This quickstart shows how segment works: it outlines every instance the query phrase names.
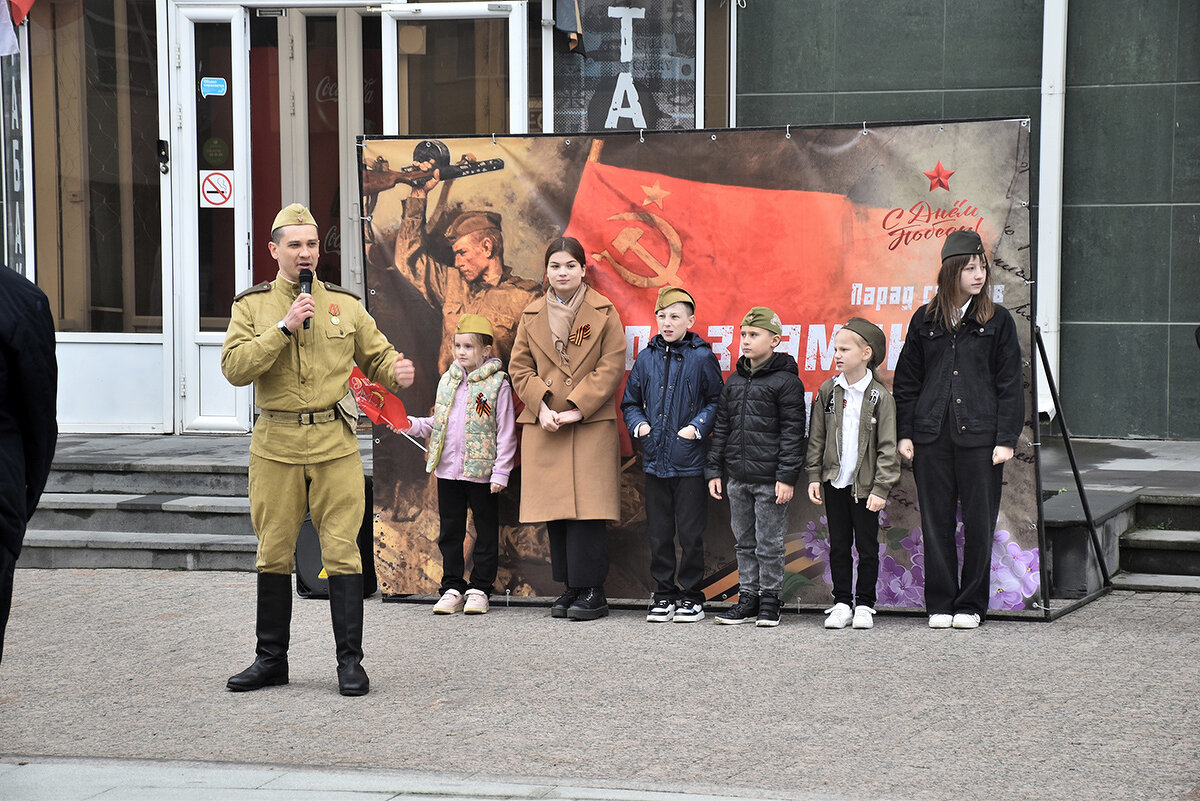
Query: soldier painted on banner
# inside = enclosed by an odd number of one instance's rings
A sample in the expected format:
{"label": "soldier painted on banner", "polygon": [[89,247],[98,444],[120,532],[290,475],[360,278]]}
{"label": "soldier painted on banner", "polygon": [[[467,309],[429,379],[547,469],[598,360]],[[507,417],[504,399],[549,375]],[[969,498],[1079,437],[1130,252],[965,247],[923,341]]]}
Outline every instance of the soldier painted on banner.
{"label": "soldier painted on banner", "polygon": [[[443,373],[453,360],[452,343],[457,322],[463,314],[476,314],[487,318],[493,325],[498,356],[507,365],[521,312],[542,293],[537,282],[520,277],[505,263],[501,214],[489,211],[464,211],[445,229],[444,236],[454,254],[453,269],[437,261],[426,249],[426,209],[428,193],[440,183],[440,172],[435,170],[432,178],[421,187],[413,187],[410,197],[403,201],[403,212],[396,238],[392,269],[415,288],[432,308],[441,311],[443,323],[438,370]],[[424,169],[432,168],[431,161],[418,165]]]}
{"label": "soldier painted on banner", "polygon": [[[349,375],[356,364],[369,379],[396,391],[413,384],[414,364],[393,348],[355,294],[334,284],[311,280],[320,255],[317,221],[302,204],[292,204],[276,215],[269,250],[280,267],[276,280],[256,285],[235,297],[222,354],[222,371],[234,386],[255,385],[255,403],[262,411],[255,424],[250,447],[249,488],[252,521],[258,541],[257,646],[255,663],[227,681],[228,690],[244,691],[288,683],[287,655],[292,607],[291,575],[297,536],[309,509],[320,540],[323,565],[328,575],[332,621],[337,651],[339,692],[343,695],[364,695],[370,684],[362,665],[363,578],[358,538],[364,511],[364,475],[356,432],[358,410],[349,388]],[[311,293],[300,291],[304,280],[312,281]]]}

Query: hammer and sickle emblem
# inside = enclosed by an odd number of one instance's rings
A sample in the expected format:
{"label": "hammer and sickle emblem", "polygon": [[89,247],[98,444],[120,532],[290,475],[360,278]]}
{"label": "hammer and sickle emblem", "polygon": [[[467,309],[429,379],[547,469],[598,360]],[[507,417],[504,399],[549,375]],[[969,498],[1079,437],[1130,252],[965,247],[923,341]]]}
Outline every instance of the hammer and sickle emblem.
{"label": "hammer and sickle emblem", "polygon": [[677,274],[681,263],[682,247],[680,237],[671,224],[658,215],[647,212],[628,212],[609,217],[609,221],[623,220],[636,221],[658,231],[670,246],[670,253],[667,264],[663,265],[640,241],[646,231],[640,228],[625,227],[611,243],[618,254],[623,255],[631,252],[654,272],[654,276],[644,276],[630,271],[605,250],[594,257],[604,259],[631,285],[643,288],[662,286],[677,282]]}

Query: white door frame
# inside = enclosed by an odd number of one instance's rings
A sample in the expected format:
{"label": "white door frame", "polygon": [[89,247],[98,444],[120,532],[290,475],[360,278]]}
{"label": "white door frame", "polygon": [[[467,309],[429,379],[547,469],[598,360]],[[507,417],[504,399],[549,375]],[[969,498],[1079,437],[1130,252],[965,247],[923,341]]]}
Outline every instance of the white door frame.
{"label": "white door frame", "polygon": [[[360,159],[353,141],[365,129],[362,103],[349,101],[360,99],[361,89],[346,93],[345,87],[362,87],[362,19],[369,9],[320,6],[288,6],[280,25],[279,65],[281,192],[285,203],[298,202],[310,206],[308,117],[306,16],[333,17],[337,18],[339,107],[338,116],[339,141],[344,143],[339,154],[339,185],[342,219],[338,221],[341,242],[342,284],[362,296],[365,285],[362,256],[363,250],[358,170]],[[283,35],[290,36],[288,46],[284,46]]]}
{"label": "white door frame", "polygon": [[247,9],[240,5],[191,5],[180,3],[174,5],[174,25],[169,28],[174,53],[171,86],[174,122],[171,130],[173,223],[170,229],[177,318],[175,334],[179,346],[175,356],[177,430],[188,432],[244,432],[250,429],[252,403],[250,387],[232,387],[220,371],[220,352],[225,332],[201,331],[198,275],[195,268],[194,245],[198,241],[199,191],[199,167],[196,155],[196,107],[194,23],[226,23],[230,26],[231,68],[226,91],[233,95],[234,208],[234,259],[235,293],[251,285],[250,244],[249,38]]}
{"label": "white door frame", "polygon": [[493,133],[526,134],[528,129],[527,0],[509,0],[505,2],[391,3],[382,5],[382,59],[384,135],[395,136],[408,132],[400,130],[399,119],[400,66],[398,59],[397,28],[400,23],[422,20],[471,19],[506,19],[508,24],[509,107],[508,130]]}

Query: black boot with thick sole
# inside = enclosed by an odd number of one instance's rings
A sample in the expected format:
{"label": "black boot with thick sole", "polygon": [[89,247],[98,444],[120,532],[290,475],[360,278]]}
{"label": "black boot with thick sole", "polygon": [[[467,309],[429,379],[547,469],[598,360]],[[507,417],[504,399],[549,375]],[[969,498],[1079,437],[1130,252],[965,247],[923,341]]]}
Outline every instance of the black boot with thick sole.
{"label": "black boot with thick sole", "polygon": [[575,601],[579,595],[580,590],[576,588],[570,588],[569,586],[565,588],[565,592],[554,601],[551,607],[551,616],[554,618],[567,618],[569,608]]}
{"label": "black boot with thick sole", "polygon": [[576,599],[567,610],[567,618],[574,620],[592,620],[609,615],[609,609],[603,587],[590,587],[582,589]]}
{"label": "black boot with thick sole", "polygon": [[331,619],[335,638],[338,667],[337,671],[340,694],[346,696],[360,696],[369,693],[369,679],[361,664],[363,656],[362,643],[363,617],[363,574],[329,575]]}
{"label": "black boot with thick sole", "polygon": [[289,644],[292,609],[292,587],[290,574],[258,573],[257,581],[256,659],[251,666],[228,680],[227,689],[236,692],[253,691],[264,687],[288,684],[288,672],[287,653]]}

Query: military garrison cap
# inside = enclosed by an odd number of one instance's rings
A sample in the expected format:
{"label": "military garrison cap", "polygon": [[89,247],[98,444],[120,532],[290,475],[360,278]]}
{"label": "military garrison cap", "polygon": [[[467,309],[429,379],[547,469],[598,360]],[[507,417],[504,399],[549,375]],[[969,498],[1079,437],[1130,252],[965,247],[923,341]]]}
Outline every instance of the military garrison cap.
{"label": "military garrison cap", "polygon": [[855,333],[864,339],[872,351],[869,367],[874,368],[881,364],[886,354],[886,336],[882,329],[864,318],[858,317],[851,317],[843,327]]}
{"label": "military garrison cap", "polygon": [[743,318],[741,325],[761,328],[777,335],[782,335],[782,324],[778,315],[771,309],[761,306],[754,306]]}
{"label": "military garrison cap", "polygon": [[284,208],[277,214],[271,227],[272,231],[279,228],[292,225],[317,225],[314,217],[306,207],[299,203],[293,203]]}
{"label": "military garrison cap", "polygon": [[952,231],[946,238],[941,251],[942,262],[953,256],[962,255],[983,255],[984,251],[980,236],[977,232],[966,230]]}
{"label": "military garrison cap", "polygon": [[687,291],[677,287],[667,286],[660,290],[656,302],[655,313],[675,303],[681,302],[689,304],[694,312],[696,304],[693,297]]}
{"label": "military garrison cap", "polygon": [[486,317],[475,314],[464,314],[459,319],[455,332],[457,334],[466,334],[471,333],[494,337],[493,329],[490,322]]}
{"label": "military garrison cap", "polygon": [[461,237],[467,234],[490,229],[501,230],[501,215],[497,213],[488,211],[468,211],[458,216],[450,226],[446,229],[445,238],[452,244]]}

